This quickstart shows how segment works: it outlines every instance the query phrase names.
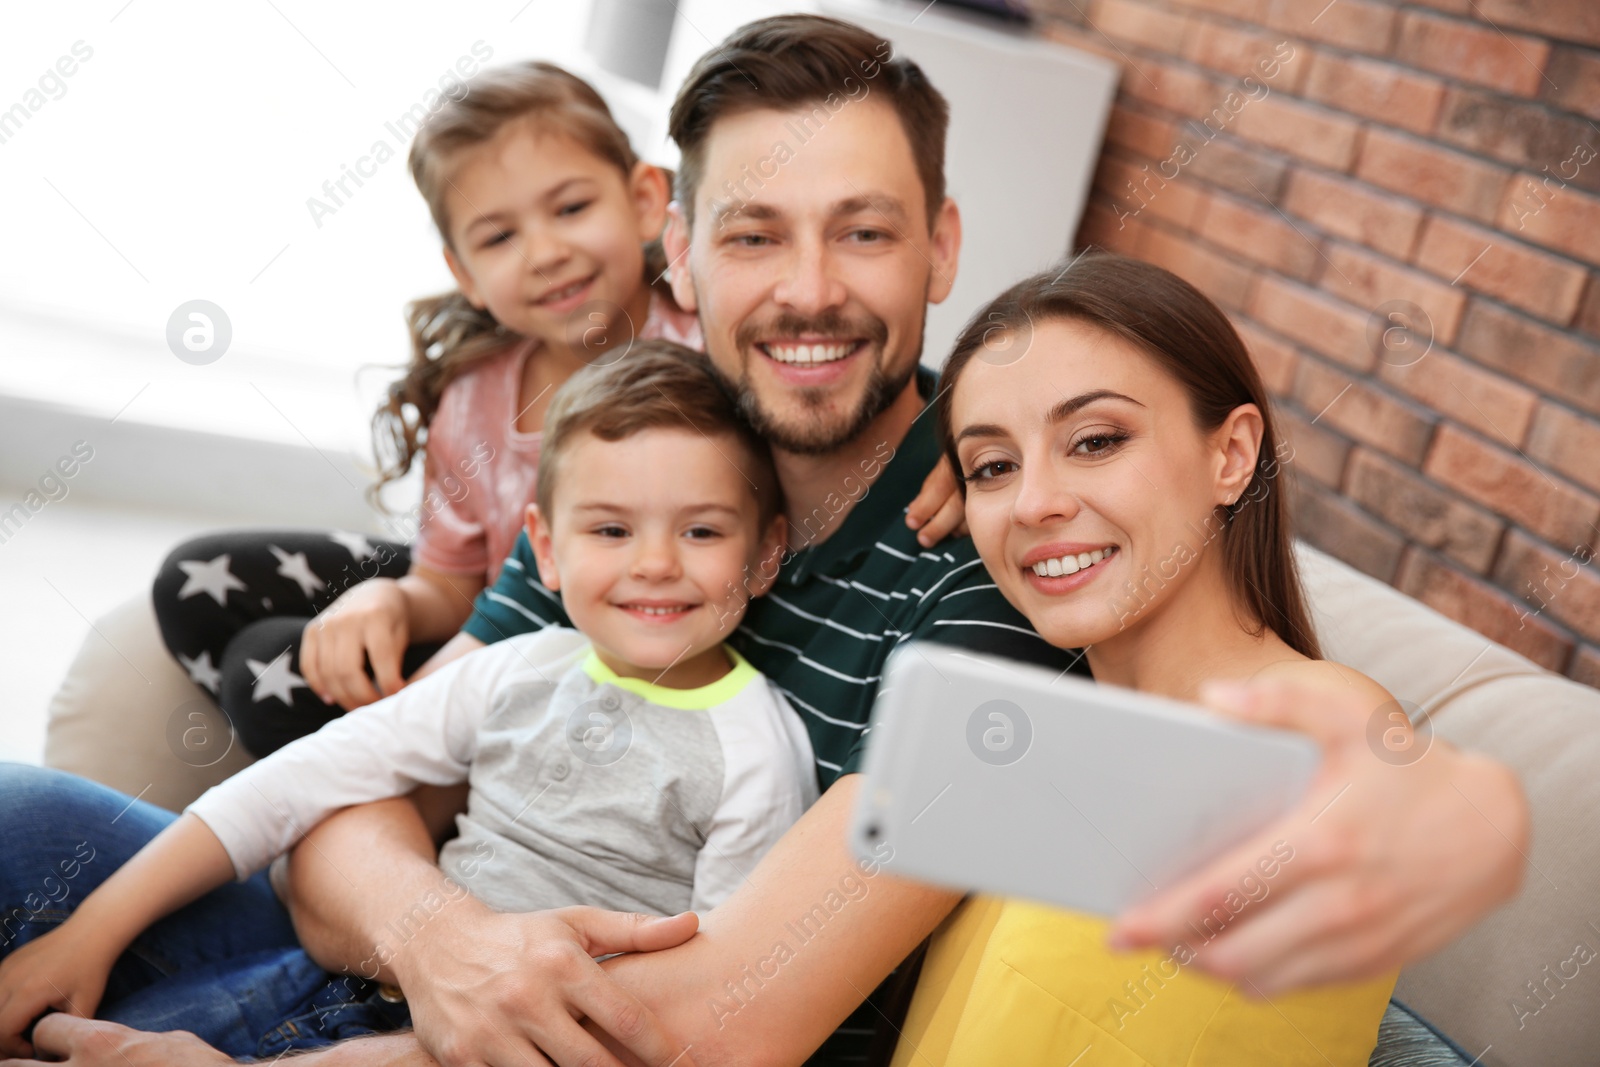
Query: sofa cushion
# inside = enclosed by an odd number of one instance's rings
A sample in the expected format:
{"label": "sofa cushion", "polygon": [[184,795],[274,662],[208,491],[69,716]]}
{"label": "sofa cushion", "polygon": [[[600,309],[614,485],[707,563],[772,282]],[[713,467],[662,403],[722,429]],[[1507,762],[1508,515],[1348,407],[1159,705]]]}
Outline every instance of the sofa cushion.
{"label": "sofa cushion", "polygon": [[172,811],[179,811],[210,787],[253,762],[207,694],[193,683],[162,643],[148,591],[123,603],[94,622],[50,705],[44,756],[44,765],[75,773]]}

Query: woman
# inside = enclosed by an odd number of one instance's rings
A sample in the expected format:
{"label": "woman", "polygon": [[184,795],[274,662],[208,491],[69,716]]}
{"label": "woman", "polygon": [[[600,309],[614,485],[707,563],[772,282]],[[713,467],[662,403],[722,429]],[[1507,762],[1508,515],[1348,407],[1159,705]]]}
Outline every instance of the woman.
{"label": "woman", "polygon": [[[1097,681],[1195,702],[1205,679],[1274,676],[1322,687],[1355,690],[1376,709],[1394,698],[1360,673],[1322,660],[1297,577],[1279,468],[1280,448],[1264,389],[1239,338],[1220,310],[1184,281],[1155,266],[1105,254],[1020,282],[975,316],[946,364],[937,416],[942,445],[964,487],[966,520],[983,561],[1001,591],[1053,645],[1084,648]],[[1106,949],[1104,920],[985,897],[968,901],[934,938],[895,1063],[1068,1062],[1092,1045],[1098,1063],[1366,1064],[1395,976],[1265,1000],[1187,967],[1240,911],[1271,892],[1271,873],[1295,861],[1292,838],[1242,876],[1249,888],[1172,952],[1117,953]]]}

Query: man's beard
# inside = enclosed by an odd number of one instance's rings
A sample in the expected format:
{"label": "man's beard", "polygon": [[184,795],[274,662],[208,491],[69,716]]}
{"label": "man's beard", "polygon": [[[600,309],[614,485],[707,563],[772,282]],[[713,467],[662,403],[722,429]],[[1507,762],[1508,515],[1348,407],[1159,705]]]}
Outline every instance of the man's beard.
{"label": "man's beard", "polygon": [[[829,389],[817,387],[789,391],[803,409],[794,418],[783,418],[764,407],[749,381],[748,361],[741,380],[735,381],[723,376],[725,386],[736,397],[739,411],[750,427],[775,449],[802,455],[825,455],[853,440],[898,398],[916,372],[917,362],[913,360],[904,371],[890,378],[879,363],[874,364],[865,390],[854,410],[826,419]],[[743,326],[734,339],[740,353],[757,353],[749,358],[760,358],[754,340],[758,336],[770,339],[822,336],[866,337],[866,344],[881,353],[888,336],[887,325],[875,318],[852,322],[834,311],[811,319],[785,313],[768,329]]]}

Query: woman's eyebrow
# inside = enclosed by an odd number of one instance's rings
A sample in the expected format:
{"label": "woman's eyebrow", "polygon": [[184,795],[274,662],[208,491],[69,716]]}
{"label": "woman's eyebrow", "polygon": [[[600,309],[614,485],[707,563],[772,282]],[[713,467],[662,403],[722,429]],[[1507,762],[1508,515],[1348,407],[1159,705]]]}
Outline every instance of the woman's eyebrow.
{"label": "woman's eyebrow", "polygon": [[[1054,423],[1063,420],[1087,405],[1105,399],[1122,400],[1144,408],[1142,403],[1126,395],[1110,390],[1102,389],[1088,392],[1063,400],[1052,408],[1047,415],[1047,421]],[[969,437],[1004,437],[1007,431],[997,424],[973,424],[962,429],[954,438],[955,444]]]}
{"label": "woman's eyebrow", "polygon": [[1087,392],[1063,400],[1054,406],[1047,415],[1047,421],[1054,423],[1063,420],[1089,404],[1106,399],[1122,400],[1140,407],[1145,406],[1131,397],[1106,389],[1100,389]]}
{"label": "woman's eyebrow", "polygon": [[975,424],[963,428],[955,437],[954,442],[958,443],[970,437],[995,437],[1004,436],[1005,430],[997,424]]}

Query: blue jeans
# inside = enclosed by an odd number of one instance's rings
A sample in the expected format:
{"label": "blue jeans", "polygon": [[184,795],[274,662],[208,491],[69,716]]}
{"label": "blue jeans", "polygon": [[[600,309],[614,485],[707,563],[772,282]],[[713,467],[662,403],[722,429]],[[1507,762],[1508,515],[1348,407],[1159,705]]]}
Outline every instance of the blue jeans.
{"label": "blue jeans", "polygon": [[[138,937],[114,965],[96,1016],[146,1031],[189,1030],[229,1056],[271,1058],[286,1050],[320,1047],[343,1038],[396,1029],[410,1022],[405,1006],[383,1000],[375,983],[323,970],[301,949],[288,915],[262,872],[247,881],[226,885],[157,922]],[[0,957],[60,925],[87,895],[177,816],[75,775],[27,765],[0,763]]]}

